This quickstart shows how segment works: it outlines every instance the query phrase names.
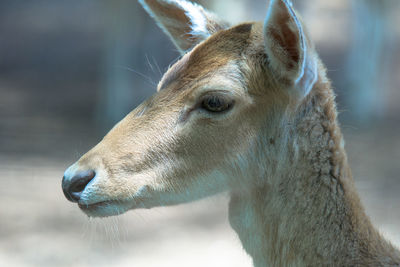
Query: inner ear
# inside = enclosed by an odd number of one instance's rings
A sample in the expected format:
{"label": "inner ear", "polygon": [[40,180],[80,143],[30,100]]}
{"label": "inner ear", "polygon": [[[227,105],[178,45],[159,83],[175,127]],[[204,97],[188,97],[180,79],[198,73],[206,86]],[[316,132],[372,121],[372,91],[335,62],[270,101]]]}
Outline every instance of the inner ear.
{"label": "inner ear", "polygon": [[286,64],[286,68],[290,69],[294,69],[298,65],[297,63],[301,61],[302,56],[302,52],[304,48],[302,37],[301,28],[294,26],[298,26],[296,22],[293,18],[289,12],[286,12],[279,6],[277,11],[273,15],[277,17],[273,18],[278,25],[271,25],[270,22],[265,29],[265,33],[269,38],[270,41],[275,42],[274,47],[277,51],[273,51],[280,53],[282,56],[276,59],[280,60],[284,64]]}
{"label": "inner ear", "polygon": [[316,81],[317,77],[317,66],[315,57],[313,56],[312,47],[307,41],[303,26],[292,7],[291,3],[287,0],[271,0],[271,2],[264,25],[264,40],[266,52],[268,56],[271,67],[278,77],[290,81],[300,95],[304,96],[309,93]]}
{"label": "inner ear", "polygon": [[212,34],[229,26],[228,23],[222,21],[216,16],[199,5],[185,0],[139,0],[139,1],[145,9],[156,21],[160,27],[171,39],[182,54],[194,47],[197,44],[206,39]]}

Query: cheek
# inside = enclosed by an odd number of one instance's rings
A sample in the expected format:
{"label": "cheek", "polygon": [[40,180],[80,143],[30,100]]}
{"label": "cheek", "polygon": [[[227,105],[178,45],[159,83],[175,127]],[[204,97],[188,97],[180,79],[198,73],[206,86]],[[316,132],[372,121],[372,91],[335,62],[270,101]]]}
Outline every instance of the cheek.
{"label": "cheek", "polygon": [[236,153],[238,146],[233,144],[238,143],[239,136],[240,134],[235,127],[228,127],[230,126],[221,127],[217,125],[210,125],[206,126],[202,125],[197,125],[197,127],[193,127],[193,131],[184,138],[182,139],[177,150],[177,154],[181,156],[186,161],[188,166],[193,166],[200,169],[208,170],[213,169],[227,159],[232,153]]}

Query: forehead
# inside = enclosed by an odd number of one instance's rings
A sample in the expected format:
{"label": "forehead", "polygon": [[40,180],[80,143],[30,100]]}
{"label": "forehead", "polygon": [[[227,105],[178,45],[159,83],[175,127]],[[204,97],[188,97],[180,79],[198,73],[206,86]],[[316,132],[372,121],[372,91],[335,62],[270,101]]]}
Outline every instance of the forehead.
{"label": "forehead", "polygon": [[158,90],[162,90],[170,86],[175,83],[179,83],[181,89],[186,84],[192,81],[196,78],[206,75],[225,65],[229,62],[239,59],[244,50],[248,47],[250,35],[253,27],[253,23],[245,23],[223,31],[218,32],[186,54],[178,61],[165,73],[158,86]]}

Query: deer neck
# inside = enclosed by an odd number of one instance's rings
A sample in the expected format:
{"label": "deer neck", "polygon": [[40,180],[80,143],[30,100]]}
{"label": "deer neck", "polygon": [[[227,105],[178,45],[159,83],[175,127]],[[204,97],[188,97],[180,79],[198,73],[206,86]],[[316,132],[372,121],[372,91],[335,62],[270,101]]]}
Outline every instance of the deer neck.
{"label": "deer neck", "polygon": [[[341,133],[336,120],[336,111],[333,94],[327,84],[319,84],[309,106],[303,106],[298,119],[294,119],[292,128],[286,133],[287,139],[281,144],[275,143],[275,149],[269,141],[264,149],[271,151],[284,151],[285,155],[273,155],[284,162],[274,162],[266,157],[266,161],[275,166],[265,166],[266,170],[271,169],[275,171],[264,171],[260,179],[265,182],[256,182],[245,190],[232,190],[231,195],[229,217],[231,225],[238,234],[245,249],[253,257],[254,266],[341,266],[368,265],[379,266],[400,263],[400,255],[390,244],[380,237],[378,232],[373,228],[360,203],[348,166]],[[272,138],[266,135],[262,138]]]}

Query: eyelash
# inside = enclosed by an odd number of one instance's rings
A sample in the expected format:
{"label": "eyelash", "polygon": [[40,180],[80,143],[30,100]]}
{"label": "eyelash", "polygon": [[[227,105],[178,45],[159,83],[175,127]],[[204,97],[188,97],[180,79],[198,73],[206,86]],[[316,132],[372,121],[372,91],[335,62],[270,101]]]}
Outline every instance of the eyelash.
{"label": "eyelash", "polygon": [[201,108],[211,113],[220,113],[229,110],[233,105],[234,101],[226,97],[227,96],[212,94],[214,95],[207,95],[202,98],[200,105]]}

